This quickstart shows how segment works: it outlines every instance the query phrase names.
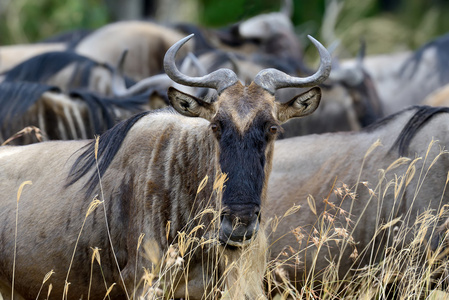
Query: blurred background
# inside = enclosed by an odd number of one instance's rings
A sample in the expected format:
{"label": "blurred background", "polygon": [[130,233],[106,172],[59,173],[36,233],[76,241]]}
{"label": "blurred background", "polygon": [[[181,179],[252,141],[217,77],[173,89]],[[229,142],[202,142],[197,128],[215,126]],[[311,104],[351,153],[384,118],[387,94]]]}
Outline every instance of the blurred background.
{"label": "blurred background", "polygon": [[[149,19],[164,24],[186,22],[210,28],[220,28],[262,13],[279,11],[283,1],[263,0],[69,0],[65,1],[53,0],[0,0],[0,45],[28,43],[40,41],[59,33],[77,29],[95,29],[107,23],[119,20],[140,19]],[[449,0],[339,0],[335,1],[321,0],[294,0],[292,20],[299,38],[303,40],[308,33],[329,44],[339,39],[340,56],[353,57],[359,48],[359,41],[362,37],[367,42],[367,54],[388,53],[410,49],[415,49],[424,43],[447,32],[449,28]]]}

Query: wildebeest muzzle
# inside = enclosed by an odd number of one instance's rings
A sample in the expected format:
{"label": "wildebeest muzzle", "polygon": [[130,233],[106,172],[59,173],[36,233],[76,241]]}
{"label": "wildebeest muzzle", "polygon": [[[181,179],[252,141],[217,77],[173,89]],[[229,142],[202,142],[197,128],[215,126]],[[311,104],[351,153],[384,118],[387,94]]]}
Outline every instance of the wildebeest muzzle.
{"label": "wildebeest muzzle", "polygon": [[252,237],[256,235],[259,229],[260,211],[260,207],[253,205],[234,205],[224,208],[221,217],[221,226],[219,232],[219,240],[223,245],[236,246],[240,247],[248,244]]}

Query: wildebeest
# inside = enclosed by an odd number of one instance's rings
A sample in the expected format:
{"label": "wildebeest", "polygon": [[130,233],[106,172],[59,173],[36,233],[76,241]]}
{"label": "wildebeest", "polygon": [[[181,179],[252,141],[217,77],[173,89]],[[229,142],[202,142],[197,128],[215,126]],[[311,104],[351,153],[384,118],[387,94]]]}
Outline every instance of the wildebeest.
{"label": "wildebeest", "polygon": [[269,14],[263,14],[218,30],[206,29],[190,24],[174,24],[170,26],[165,26],[151,22],[139,21],[123,21],[106,25],[98,29],[80,41],[73,49],[76,52],[100,62],[106,62],[113,65],[117,62],[122,52],[127,48],[129,52],[124,68],[125,73],[136,81],[159,73],[162,69],[161,63],[163,55],[171,44],[185,34],[195,33],[197,37],[194,46],[185,49],[180,57],[192,52],[197,55],[216,49],[231,51],[242,54],[255,54],[263,57],[273,57],[288,64],[294,69],[300,69],[302,65],[302,47],[296,35],[288,12],[277,12]]}
{"label": "wildebeest", "polygon": [[[434,250],[443,243],[446,228],[437,228],[447,217],[443,207],[448,204],[447,176],[449,169],[448,150],[448,134],[449,108],[419,106],[410,108],[390,116],[358,132],[336,133],[298,137],[277,141],[268,190],[268,200],[262,210],[265,218],[282,217],[286,211],[295,204],[302,207],[281,221],[272,235],[272,257],[279,257],[281,261],[286,258],[282,253],[291,254],[288,245],[297,252],[284,266],[291,280],[299,284],[322,280],[324,271],[330,266],[336,267],[339,275],[329,280],[343,280],[347,274],[370,264],[372,270],[375,263],[388,258],[387,249],[397,249],[399,253],[410,241],[410,236],[424,226],[422,239],[418,238],[423,249]],[[429,210],[439,218],[434,227],[425,224],[420,214]],[[398,268],[390,272],[400,271],[404,262],[396,261]],[[406,229],[414,226],[414,230]]]}
{"label": "wildebeest", "polygon": [[[163,56],[169,47],[184,35],[174,29],[151,22],[139,21],[123,21],[106,25],[93,32],[80,41],[73,50],[77,53],[102,63],[108,63],[113,66],[118,62],[124,50],[128,50],[128,55],[124,68],[125,74],[136,80],[160,73],[162,69]],[[186,48],[181,50],[182,56],[186,55],[190,48],[190,44]]]}
{"label": "wildebeest", "polygon": [[[171,47],[165,56],[164,65],[167,74],[177,83],[216,89],[219,95],[217,102],[209,103],[171,88],[168,93],[173,108],[141,113],[119,124],[99,137],[98,145],[95,141],[56,141],[17,147],[11,146],[0,147],[0,218],[4,224],[0,230],[0,284],[10,286],[14,272],[14,289],[26,299],[35,299],[44,275],[51,270],[55,271],[50,280],[53,286],[52,294],[63,295],[65,277],[70,284],[67,299],[87,298],[91,279],[90,299],[103,299],[105,292],[102,274],[108,286],[113,282],[118,284],[109,295],[112,299],[125,298],[125,286],[130,296],[135,280],[143,274],[142,266],[151,271],[151,264],[137,252],[141,232],[164,251],[177,240],[178,232],[195,229],[207,236],[215,236],[217,242],[224,246],[220,251],[231,261],[240,255],[258,230],[261,217],[259,210],[265,200],[267,183],[271,171],[274,142],[281,123],[293,117],[300,117],[312,113],[319,104],[320,92],[316,87],[284,104],[276,103],[273,95],[277,89],[293,86],[314,86],[326,79],[330,71],[330,55],[322,45],[314,41],[321,55],[321,63],[317,72],[305,78],[292,77],[275,69],[262,70],[249,86],[243,86],[231,70],[222,69],[201,77],[190,77],[180,73],[175,64],[175,56],[179,49],[192,36],[188,36]],[[211,283],[210,270],[223,271],[219,266],[208,268],[215,260],[207,260],[207,243],[203,251],[187,252],[183,258],[191,257],[190,265],[181,271],[179,284],[165,286],[171,297],[186,297],[198,299],[206,295]],[[206,223],[200,228],[192,217],[209,206],[221,210],[219,230],[210,229]],[[86,232],[77,237],[90,202],[97,193],[103,202],[105,211],[95,210],[83,223]],[[101,275],[96,267],[91,271],[89,260],[91,246],[101,248]],[[229,282],[227,286],[252,300],[260,295],[253,292],[262,281],[260,276],[250,290],[239,290]],[[214,180],[221,174],[226,174],[226,188],[214,197]],[[22,182],[33,182],[22,190],[18,203],[16,199],[17,190]],[[15,232],[15,206],[19,203],[17,235]],[[209,179],[200,191],[198,188],[207,174]],[[68,273],[75,242],[77,250]],[[107,217],[111,241],[104,226]],[[115,257],[111,250],[110,243],[115,248]],[[253,270],[249,270],[247,276],[252,276]],[[15,257],[15,270],[11,269]],[[15,248],[14,236],[18,236]]]}
{"label": "wildebeest", "polygon": [[[124,98],[133,96],[153,90],[167,90],[170,86],[187,93],[199,96],[205,89],[206,93],[216,94],[212,90],[204,88],[192,87],[182,85],[175,82],[165,73],[151,76],[143,79],[131,85],[128,82],[124,73],[124,66],[126,59],[127,51],[125,51],[119,61],[118,64],[113,73],[112,80],[113,83],[112,88],[114,96],[118,98]],[[180,69],[181,73],[194,77],[200,77],[217,70],[215,69],[208,72],[198,60],[196,56],[190,53],[183,59]]]}
{"label": "wildebeest", "polygon": [[[357,130],[370,124],[384,116],[382,104],[373,80],[363,66],[364,47],[362,47],[355,66],[348,68],[335,63],[328,79],[321,84],[322,92],[321,104],[315,113],[308,118],[292,120],[283,125],[284,130],[282,137],[288,137],[316,133]],[[270,66],[290,74],[296,74],[297,69],[286,60],[280,60],[275,56],[263,58],[257,55],[241,56],[232,52],[212,51],[199,56],[199,60],[209,72],[219,67],[228,67],[235,71],[242,83],[253,77],[261,70]],[[276,98],[283,103],[302,91],[298,89],[283,89],[276,92]]]}
{"label": "wildebeest", "polygon": [[[121,120],[127,119],[136,113],[161,107],[161,103],[165,106],[166,96],[161,96],[164,92],[155,88],[149,89],[142,93],[124,98],[113,98],[100,96],[84,90],[73,90],[67,93],[62,93],[58,87],[28,82],[2,82],[0,86],[0,133],[0,139],[1,143],[26,127],[33,126],[39,128],[43,134],[44,140],[54,140],[83,139],[92,138],[112,127]],[[15,140],[13,144],[26,144],[38,141],[32,135]]]}
{"label": "wildebeest", "polygon": [[[339,73],[339,69],[333,69],[328,80],[321,84],[322,94],[322,100],[320,106],[315,113],[308,118],[291,120],[283,125],[284,130],[282,137],[287,138],[300,135],[329,132],[348,131],[356,131],[369,125],[384,116],[383,105],[380,99],[373,81],[369,74],[360,66],[351,70],[358,73],[358,77],[355,79],[348,74],[335,76]],[[286,95],[299,91],[295,89],[287,90],[278,91],[277,98],[284,100],[290,98]]]}
{"label": "wildebeest", "polygon": [[[75,53],[66,51],[61,51],[57,52],[47,52],[33,57],[24,61],[5,72],[0,75],[0,81],[24,81],[45,84],[55,86],[66,92],[75,89],[82,89],[91,91],[106,96],[112,96],[112,75],[115,68],[107,64],[100,63]],[[135,82],[124,75],[123,79],[126,85],[133,85]]]}
{"label": "wildebeest", "polygon": [[285,65],[289,65],[296,73],[300,73],[306,69],[303,63],[303,46],[300,42],[295,32],[293,24],[291,20],[293,8],[292,1],[284,1],[283,5],[280,12],[276,12],[261,14],[248,19],[218,30],[208,30],[204,32],[205,38],[212,46],[210,49],[203,49],[203,51],[216,49],[233,52],[244,56],[249,55],[257,56],[259,60],[276,60]]}
{"label": "wildebeest", "polygon": [[64,43],[37,43],[35,44],[9,45],[0,47],[0,73],[1,73],[10,69],[21,62],[39,54],[52,51],[64,51],[67,49],[67,45]]}
{"label": "wildebeest", "polygon": [[[289,137],[316,133],[357,130],[367,126],[384,116],[381,102],[373,81],[368,73],[364,70],[362,57],[355,66],[350,68],[341,67],[333,68],[328,79],[320,85],[322,92],[320,105],[315,113],[307,118],[297,118],[283,124],[283,131],[280,137],[288,138]],[[243,56],[236,53],[219,50],[213,50],[202,54],[197,57],[197,69],[204,69],[206,74],[221,68],[228,68],[234,71],[242,83],[250,82],[249,78],[254,78],[262,69],[273,67],[291,75],[295,74],[295,69],[274,57],[262,60],[257,56]],[[128,89],[121,89],[124,91],[116,95],[129,95],[159,85],[169,85],[172,81],[164,74],[160,74],[142,80]],[[277,91],[275,95],[277,100],[281,102],[286,102],[296,95],[306,90],[304,89],[291,88]],[[214,101],[215,95],[209,91],[191,90],[187,93],[202,95],[205,91],[210,101]],[[183,66],[186,72],[192,72],[193,67],[188,70],[184,66],[188,60],[188,56],[183,62]],[[122,83],[114,86],[123,86],[126,84]]]}
{"label": "wildebeest", "polygon": [[[364,58],[364,65],[367,71],[372,77],[374,81],[384,108],[385,115],[389,115],[409,106],[422,104],[423,99],[436,90],[449,82],[448,64],[449,34],[446,34],[427,43],[414,52],[401,52],[393,54],[387,54]],[[345,65],[353,65],[354,61],[347,61]]]}

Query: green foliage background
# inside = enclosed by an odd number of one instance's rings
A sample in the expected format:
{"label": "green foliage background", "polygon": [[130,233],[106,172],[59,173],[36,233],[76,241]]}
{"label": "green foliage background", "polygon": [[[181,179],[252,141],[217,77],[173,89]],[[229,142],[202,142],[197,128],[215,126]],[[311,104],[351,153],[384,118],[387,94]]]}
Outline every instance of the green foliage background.
{"label": "green foliage background", "polygon": [[84,29],[100,27],[110,21],[106,7],[103,0],[68,0],[64,1],[56,0],[0,0],[0,41],[0,45],[13,44],[35,42],[49,37],[56,34],[75,29]]}
{"label": "green foliage background", "polygon": [[[368,54],[383,53],[417,48],[426,42],[449,31],[449,1],[445,0],[338,0],[334,1],[341,9],[336,21],[334,31],[334,37],[341,40],[341,47],[347,51],[347,55],[354,55],[359,48],[361,38],[365,39],[368,46],[367,50]],[[221,26],[230,22],[237,22],[260,13],[278,11],[282,1],[256,0],[251,1],[245,0],[200,0],[204,7],[201,23],[208,26]],[[292,19],[296,27],[299,37],[304,39],[307,33],[322,39],[322,29],[326,8],[332,1],[328,0],[311,1],[307,0],[294,0],[294,11]]]}
{"label": "green foliage background", "polygon": [[[329,30],[323,31],[324,18],[327,5],[332,1],[329,0],[294,0],[294,11],[292,19],[295,25],[299,37],[303,39],[307,33],[322,39],[329,38],[324,43],[330,43],[333,38],[341,41],[340,48],[345,50],[348,56],[354,55],[359,47],[359,40],[363,37],[367,42],[368,54],[389,52],[416,48],[433,38],[447,32],[449,28],[449,1],[445,0],[338,0],[334,2],[340,9],[334,28],[329,37]],[[105,0],[0,0],[0,45],[34,42],[68,30],[77,29],[97,28],[109,22],[113,21],[105,4]],[[196,0],[200,8],[200,18],[192,22],[209,27],[220,27],[246,19],[257,14],[278,11],[282,1],[264,0]]]}

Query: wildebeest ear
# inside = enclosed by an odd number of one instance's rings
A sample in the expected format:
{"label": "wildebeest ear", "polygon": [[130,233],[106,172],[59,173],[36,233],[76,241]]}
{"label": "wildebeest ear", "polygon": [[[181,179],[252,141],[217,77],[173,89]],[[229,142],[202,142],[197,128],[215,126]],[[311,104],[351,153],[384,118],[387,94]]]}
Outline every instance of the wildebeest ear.
{"label": "wildebeest ear", "polygon": [[181,114],[190,117],[200,117],[205,119],[210,120],[215,113],[215,108],[213,104],[203,101],[195,97],[182,92],[172,87],[168,88],[168,97],[171,105]]}
{"label": "wildebeest ear", "polygon": [[297,96],[285,103],[277,103],[278,107],[278,111],[277,115],[279,122],[283,123],[287,121],[291,118],[298,117],[303,117],[308,115],[314,112],[317,108],[320,102],[321,98],[321,89],[318,87],[314,87],[308,91]]}

